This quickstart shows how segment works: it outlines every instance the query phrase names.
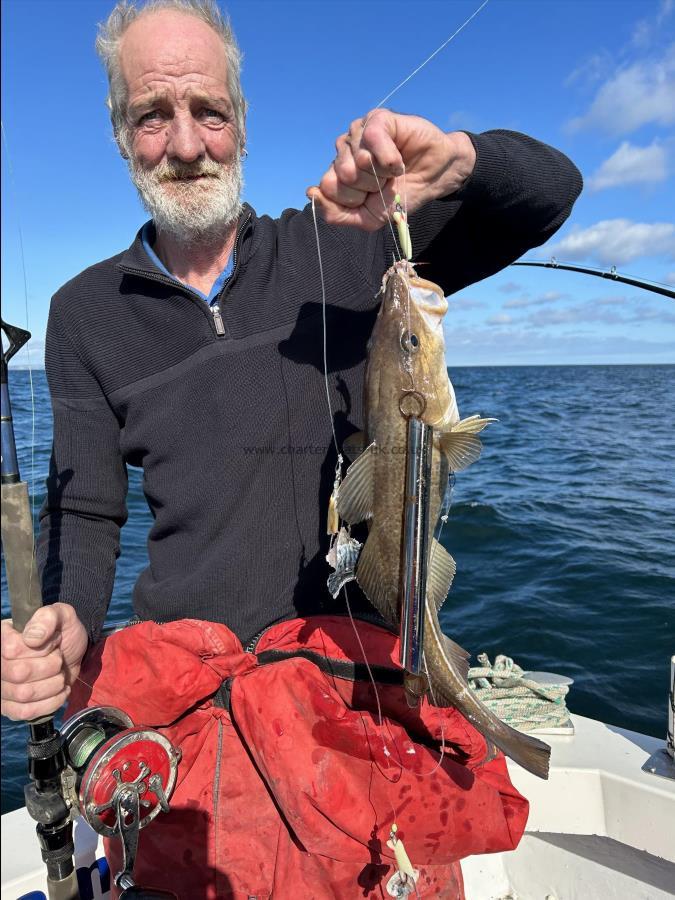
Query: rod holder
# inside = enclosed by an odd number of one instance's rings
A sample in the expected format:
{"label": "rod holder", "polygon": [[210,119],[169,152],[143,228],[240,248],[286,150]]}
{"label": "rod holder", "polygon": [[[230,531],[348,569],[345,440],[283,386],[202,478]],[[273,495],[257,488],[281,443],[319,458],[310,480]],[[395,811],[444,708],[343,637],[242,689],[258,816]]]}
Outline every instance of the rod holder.
{"label": "rod holder", "polygon": [[670,662],[670,684],[668,706],[668,724],[666,744],[666,749],[672,760],[675,762],[675,668],[675,656],[672,656]]}
{"label": "rod holder", "polygon": [[670,674],[668,700],[668,714],[667,729],[665,745],[654,752],[642,766],[642,770],[650,774],[670,779],[675,781],[675,744],[674,740],[675,722],[675,655],[670,658]]}
{"label": "rod holder", "polygon": [[13,484],[20,481],[12,417],[10,397],[8,387],[8,364],[10,360],[31,337],[30,332],[11,325],[0,319],[0,327],[4,338],[0,366],[1,415],[0,419],[2,450],[1,472],[3,485],[7,483]]}

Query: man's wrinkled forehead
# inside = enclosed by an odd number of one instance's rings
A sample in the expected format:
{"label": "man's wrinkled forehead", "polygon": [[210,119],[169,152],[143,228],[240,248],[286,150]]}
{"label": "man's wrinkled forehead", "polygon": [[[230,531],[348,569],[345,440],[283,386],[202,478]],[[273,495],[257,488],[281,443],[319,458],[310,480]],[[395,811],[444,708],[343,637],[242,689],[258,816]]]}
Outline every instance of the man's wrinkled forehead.
{"label": "man's wrinkled forehead", "polygon": [[207,24],[194,16],[173,10],[163,10],[142,15],[131,24],[121,39],[119,51],[119,65],[128,90],[133,93],[141,89],[154,79],[192,77],[210,86],[227,86],[227,64],[225,50],[220,36]]}

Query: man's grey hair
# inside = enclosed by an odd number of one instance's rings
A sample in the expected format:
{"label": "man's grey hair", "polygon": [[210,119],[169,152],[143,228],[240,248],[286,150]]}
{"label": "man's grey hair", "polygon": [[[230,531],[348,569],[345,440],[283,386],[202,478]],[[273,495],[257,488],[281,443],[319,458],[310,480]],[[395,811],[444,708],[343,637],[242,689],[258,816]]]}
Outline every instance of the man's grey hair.
{"label": "man's grey hair", "polygon": [[115,136],[123,151],[128,154],[127,87],[122,74],[119,59],[119,47],[121,39],[131,24],[142,15],[162,10],[179,11],[197,18],[209,25],[221,38],[227,62],[228,88],[233,107],[240,145],[244,143],[246,102],[243,96],[240,78],[242,55],[227,17],[223,14],[214,0],[147,0],[139,6],[132,0],[119,0],[105,23],[101,23],[96,41],[96,50],[106,69],[109,85],[108,105]]}

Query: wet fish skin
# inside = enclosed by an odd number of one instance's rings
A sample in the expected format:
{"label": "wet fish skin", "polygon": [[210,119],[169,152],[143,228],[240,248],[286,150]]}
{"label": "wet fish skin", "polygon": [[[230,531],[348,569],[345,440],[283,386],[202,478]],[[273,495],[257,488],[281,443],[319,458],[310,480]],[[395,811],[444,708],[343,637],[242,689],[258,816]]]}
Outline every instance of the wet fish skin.
{"label": "wet fish skin", "polygon": [[[395,267],[383,278],[383,299],[371,337],[366,372],[366,425],[367,443],[370,447],[373,491],[369,509],[363,517],[370,520],[369,536],[359,562],[359,582],[368,581],[370,590],[376,596],[367,595],[385,618],[396,626],[399,622],[399,592],[407,438],[407,421],[400,411],[401,396],[405,394],[411,406],[419,405],[423,422],[434,424],[450,416],[455,421],[459,420],[453,389],[447,376],[441,319],[447,310],[447,302],[436,285],[417,278],[412,267],[405,263],[402,271]],[[439,452],[439,437],[435,433],[432,460],[431,506],[429,520],[432,529],[439,516],[449,472],[445,456]],[[408,301],[410,278],[429,294],[426,311]],[[343,487],[338,504],[339,514],[349,522],[349,510],[345,507]],[[406,338],[417,337],[417,350],[406,349]],[[366,574],[371,564],[377,569],[371,580]],[[445,379],[437,377],[441,369]]]}
{"label": "wet fish skin", "polygon": [[491,420],[473,416],[460,421],[454,391],[447,374],[442,320],[448,305],[439,286],[418,277],[410,262],[395,263],[383,278],[383,298],[371,339],[366,374],[366,432],[351,443],[364,449],[350,467],[337,495],[338,515],[351,525],[367,519],[370,530],[356,569],[356,579],[370,601],[389,623],[399,627],[407,431],[407,414],[414,414],[434,427],[430,494],[429,575],[425,614],[424,659],[433,703],[454,706],[491,742],[530,772],[547,778],[550,747],[533,737],[519,732],[502,722],[478,700],[467,684],[469,654],[443,634],[437,615],[456,573],[454,559],[432,538],[441,510],[450,471],[461,469],[478,458],[481,444],[477,435]]}

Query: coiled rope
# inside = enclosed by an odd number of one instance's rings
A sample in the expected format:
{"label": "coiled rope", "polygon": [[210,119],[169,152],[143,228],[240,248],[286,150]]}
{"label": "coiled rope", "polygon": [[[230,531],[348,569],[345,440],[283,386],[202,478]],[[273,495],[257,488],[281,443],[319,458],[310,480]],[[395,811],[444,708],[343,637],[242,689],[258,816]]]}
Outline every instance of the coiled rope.
{"label": "coiled rope", "polygon": [[553,728],[570,728],[572,724],[565,702],[569,689],[567,684],[544,684],[526,677],[523,669],[507,656],[498,655],[493,666],[484,652],[478,655],[479,666],[470,668],[468,675],[469,685],[479,699],[500,719],[511,726],[525,732]]}

